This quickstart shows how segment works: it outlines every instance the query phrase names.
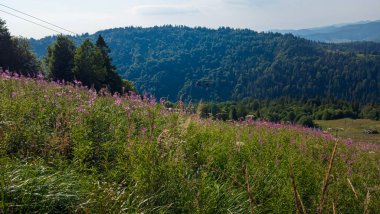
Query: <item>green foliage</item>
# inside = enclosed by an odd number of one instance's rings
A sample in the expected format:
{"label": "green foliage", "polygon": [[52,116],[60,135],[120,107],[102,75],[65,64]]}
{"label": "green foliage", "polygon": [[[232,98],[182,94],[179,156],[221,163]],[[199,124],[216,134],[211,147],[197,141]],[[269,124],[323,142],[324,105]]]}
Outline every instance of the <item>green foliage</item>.
{"label": "green foliage", "polygon": [[[315,212],[319,205],[321,190],[335,141],[339,145],[334,161],[324,206],[325,212],[332,212],[334,203],[337,213],[364,213],[366,203],[370,214],[380,210],[379,173],[378,161],[380,157],[379,144],[353,143],[338,139],[316,130],[290,125],[282,125],[265,122],[244,122],[228,123],[200,118],[196,115],[185,114],[181,109],[175,113],[148,98],[141,99],[139,95],[129,94],[125,97],[101,95],[82,87],[23,78],[13,78],[1,73],[0,80],[0,181],[0,212],[5,213],[165,213],[249,213],[251,209],[256,213],[297,213],[294,203],[292,180],[289,174],[290,166],[293,166],[297,190],[309,214]],[[238,114],[246,108],[239,104],[231,104]],[[260,108],[266,104],[260,103]]]}
{"label": "green foliage", "polygon": [[122,93],[123,93],[123,87],[126,92],[130,91],[134,91],[134,90],[133,86],[127,84],[130,82],[124,82],[118,73],[116,73],[116,67],[112,65],[112,60],[109,55],[111,51],[101,35],[99,35],[97,41],[96,40],[96,45],[100,50],[103,56],[104,64],[105,69],[106,67],[106,75],[105,79],[104,84],[106,84],[108,89],[113,93],[115,92]]}
{"label": "green foliage", "polygon": [[125,93],[127,91],[132,92],[137,92],[137,90],[132,82],[125,79],[122,79],[124,90]]}
{"label": "green foliage", "polygon": [[318,98],[297,100],[296,100],[285,97],[278,99],[270,100],[245,99],[239,102],[204,103],[199,107],[203,118],[209,117],[210,113],[215,119],[215,115],[222,113],[229,112],[229,119],[234,120],[238,120],[247,116],[253,117],[256,119],[262,119],[274,122],[289,122],[313,127],[312,120],[332,120],[346,118],[350,118],[355,119],[360,118],[376,120],[379,120],[379,105],[361,105],[355,102],[351,103],[345,101],[325,99]]}
{"label": "green foliage", "polygon": [[54,44],[51,44],[48,48],[47,55],[45,61],[47,65],[48,71],[48,76],[54,80],[58,80],[73,81],[74,79],[73,66],[74,68],[74,57],[76,48],[72,40],[66,36],[59,35],[56,40]]}
{"label": "green foliage", "polygon": [[298,124],[299,124],[306,127],[315,127],[315,125],[312,118],[309,116],[303,116],[298,120]]}
{"label": "green foliage", "polygon": [[109,55],[110,49],[100,34],[95,45],[89,40],[84,40],[77,50],[73,40],[67,36],[59,35],[54,43],[49,46],[47,50],[47,56],[44,58],[48,69],[48,74],[51,79],[55,80],[64,80],[71,83],[74,80],[80,80],[85,86],[94,87],[97,91],[104,87],[112,93],[118,92],[120,94],[130,91],[136,91],[134,85],[129,81],[122,79],[116,71],[116,67],[112,64],[112,60]]}
{"label": "green foliage", "polygon": [[33,76],[37,76],[38,72],[40,68],[40,63],[37,59],[34,53],[32,53],[29,45],[29,41],[23,38],[11,37],[11,36],[6,26],[4,21],[0,18],[0,67],[4,70],[9,70],[16,73],[24,75]]}
{"label": "green foliage", "polygon": [[[321,97],[357,102],[364,104],[372,102],[379,103],[379,90],[380,50],[377,43],[353,43],[330,45],[310,41],[292,36],[273,33],[259,33],[245,29],[220,28],[216,30],[204,28],[197,28],[165,26],[148,28],[131,27],[106,30],[93,35],[86,35],[74,38],[78,44],[87,37],[95,41],[100,33],[104,37],[112,51],[110,55],[122,76],[135,83],[136,87],[139,91],[146,91],[159,98],[168,96],[171,101],[178,101],[181,96],[183,101],[217,101],[240,100],[244,98],[271,99],[288,96],[294,99]],[[36,51],[44,50],[51,41],[51,37],[38,41],[31,41]]]}
{"label": "green foliage", "polygon": [[13,70],[10,71],[15,71],[20,74],[22,75],[35,77],[38,73],[40,70],[40,63],[37,59],[34,53],[31,52],[31,49],[28,40],[23,38],[12,38],[13,50],[13,56],[11,60],[13,66],[9,68]]}
{"label": "green foliage", "polygon": [[106,79],[107,71],[105,66],[104,68],[104,58],[100,49],[95,46],[91,41],[87,39],[82,44],[77,50],[74,57],[74,66],[73,71],[75,76],[77,80],[81,81],[84,85],[88,86],[93,87],[97,90],[101,89]]}
{"label": "green foliage", "polygon": [[7,69],[10,65],[10,61],[13,51],[12,47],[11,36],[4,20],[0,19],[0,65],[3,69]]}
{"label": "green foliage", "polygon": [[380,106],[368,105],[366,106],[365,106],[361,113],[363,118],[365,118],[375,120],[380,120]]}

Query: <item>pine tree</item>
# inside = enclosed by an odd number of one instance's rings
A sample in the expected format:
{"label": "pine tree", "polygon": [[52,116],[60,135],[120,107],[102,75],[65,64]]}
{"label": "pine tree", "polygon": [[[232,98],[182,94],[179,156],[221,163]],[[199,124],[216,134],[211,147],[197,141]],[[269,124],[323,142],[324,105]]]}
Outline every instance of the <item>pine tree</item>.
{"label": "pine tree", "polygon": [[27,39],[23,38],[12,38],[12,49],[13,55],[11,60],[10,60],[12,71],[14,71],[25,76],[29,76],[33,77],[37,76],[38,73],[40,68],[40,63],[37,59],[35,55],[31,50],[30,46]]}
{"label": "pine tree", "polygon": [[11,36],[6,26],[6,22],[1,19],[0,20],[0,67],[5,70],[10,68],[10,61],[11,57],[13,54],[12,45]]}
{"label": "pine tree", "polygon": [[9,32],[4,21],[0,18],[0,68],[4,70],[10,70],[11,72],[15,72],[23,75],[36,76],[37,73],[40,67],[40,63],[32,52],[29,43],[27,39],[21,38],[12,37]]}
{"label": "pine tree", "polygon": [[100,49],[96,46],[88,39],[86,39],[79,48],[78,48],[74,57],[74,67],[73,71],[76,79],[80,81],[85,85],[90,87],[94,87],[96,90],[100,90],[104,85],[106,78],[107,71],[104,65],[104,58],[102,53]]}
{"label": "pine tree", "polygon": [[48,51],[47,56],[45,60],[48,68],[49,76],[51,78],[54,80],[60,80],[73,81],[74,79],[73,66],[74,68],[74,58],[76,47],[71,39],[63,35],[59,35],[55,43],[48,47]]}
{"label": "pine tree", "polygon": [[106,70],[106,75],[104,83],[107,87],[112,93],[117,92],[122,93],[123,83],[122,79],[118,73],[116,71],[116,66],[112,65],[112,60],[109,55],[111,51],[109,47],[106,43],[104,39],[101,35],[99,35],[97,40],[96,45],[100,50],[102,54],[104,62],[104,66]]}

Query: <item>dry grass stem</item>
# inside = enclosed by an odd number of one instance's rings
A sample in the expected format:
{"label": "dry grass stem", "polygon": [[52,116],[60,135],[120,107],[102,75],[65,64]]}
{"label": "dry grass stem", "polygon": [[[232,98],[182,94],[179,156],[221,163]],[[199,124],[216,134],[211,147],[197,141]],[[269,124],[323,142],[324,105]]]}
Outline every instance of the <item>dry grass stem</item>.
{"label": "dry grass stem", "polygon": [[323,210],[323,207],[327,190],[328,189],[329,181],[331,173],[333,166],[333,162],[335,157],[338,144],[338,141],[336,141],[334,147],[329,163],[329,166],[327,171],[325,177],[323,184],[322,191],[321,193],[319,206],[318,211],[319,214],[322,214]]}

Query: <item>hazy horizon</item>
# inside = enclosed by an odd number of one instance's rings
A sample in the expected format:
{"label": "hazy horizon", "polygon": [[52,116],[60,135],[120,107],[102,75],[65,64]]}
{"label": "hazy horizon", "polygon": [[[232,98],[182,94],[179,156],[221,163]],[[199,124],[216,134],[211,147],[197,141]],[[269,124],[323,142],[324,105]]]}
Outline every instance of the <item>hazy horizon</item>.
{"label": "hazy horizon", "polygon": [[[235,28],[246,28],[258,31],[267,31],[277,29],[301,29],[319,27],[345,23],[354,23],[364,21],[373,21],[380,20],[380,1],[368,0],[359,1],[351,0],[346,1],[338,0],[322,0],[317,2],[308,0],[205,0],[154,0],[133,0],[129,1],[113,0],[107,2],[96,0],[92,1],[84,0],[79,2],[72,0],[61,1],[29,0],[20,0],[16,1],[6,0],[0,3],[42,19],[79,34],[92,33],[105,29],[130,26],[136,26],[147,27],[167,25],[183,25],[191,27],[199,26],[203,27],[216,28],[223,26]],[[37,39],[57,33],[22,20],[0,11],[0,18],[5,20],[10,31],[14,36],[32,37]],[[41,22],[0,5],[0,9],[34,21],[62,32],[68,33]]]}

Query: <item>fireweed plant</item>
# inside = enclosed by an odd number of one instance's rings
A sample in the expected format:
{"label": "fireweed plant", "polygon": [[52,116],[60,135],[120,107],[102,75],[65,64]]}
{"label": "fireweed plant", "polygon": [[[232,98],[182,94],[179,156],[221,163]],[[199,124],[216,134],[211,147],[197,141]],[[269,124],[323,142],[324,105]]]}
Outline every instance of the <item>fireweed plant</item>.
{"label": "fireweed plant", "polygon": [[230,123],[201,118],[196,114],[192,114],[181,104],[176,111],[163,107],[164,100],[157,102],[153,97],[131,93],[110,95],[105,89],[98,92],[82,86],[80,82],[69,83],[45,81],[42,75],[34,79],[16,75],[5,71],[0,74],[0,213],[308,213],[377,213],[380,209],[380,144],[356,143],[350,140],[336,139],[328,133],[300,126],[249,120]]}

